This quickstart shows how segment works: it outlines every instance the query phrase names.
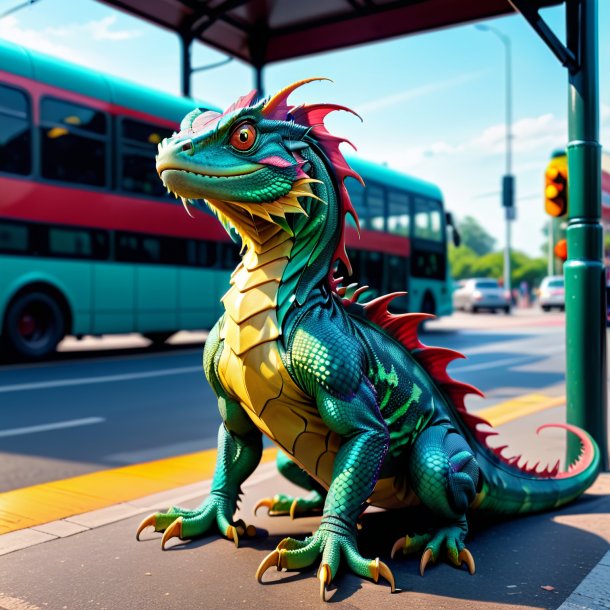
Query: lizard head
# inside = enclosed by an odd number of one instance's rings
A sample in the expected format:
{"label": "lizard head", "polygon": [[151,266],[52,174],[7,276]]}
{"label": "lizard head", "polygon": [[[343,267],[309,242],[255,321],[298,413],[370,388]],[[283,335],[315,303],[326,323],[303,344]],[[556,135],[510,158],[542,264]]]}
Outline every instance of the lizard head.
{"label": "lizard head", "polygon": [[189,113],[182,121],[179,132],[161,142],[156,160],[157,171],[167,189],[182,199],[185,208],[195,200],[204,200],[230,233],[235,229],[242,238],[251,238],[260,231],[263,224],[273,223],[290,232],[285,213],[304,213],[297,197],[307,196],[314,197],[308,184],[314,181],[306,174],[308,164],[298,151],[309,146],[303,139],[312,126],[295,122],[286,103],[287,95],[302,82],[291,86],[270,99],[256,101],[256,91],[240,98],[223,113],[195,110]]}

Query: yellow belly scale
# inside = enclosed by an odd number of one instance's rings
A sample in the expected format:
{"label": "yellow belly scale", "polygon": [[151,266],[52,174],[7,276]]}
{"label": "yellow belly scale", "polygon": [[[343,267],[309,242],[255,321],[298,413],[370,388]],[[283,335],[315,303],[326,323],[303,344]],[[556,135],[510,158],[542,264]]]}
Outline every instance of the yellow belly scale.
{"label": "yellow belly scale", "polygon": [[219,369],[221,382],[230,395],[240,403],[257,427],[326,487],[330,484],[334,459],[341,440],[324,425],[312,400],[296,386],[285,367],[279,352],[277,341],[281,334],[276,313],[278,290],[282,275],[288,263],[294,240],[286,233],[280,230],[264,243],[248,249],[231,278],[231,287],[222,299],[226,314],[220,330],[220,338],[224,340]]}
{"label": "yellow belly scale", "polygon": [[[219,369],[220,379],[226,391],[241,404],[257,427],[327,489],[330,485],[335,457],[342,440],[325,426],[312,399],[298,388],[287,371],[280,355],[277,342],[281,334],[276,312],[278,291],[282,275],[288,264],[293,242],[287,233],[280,231],[263,243],[249,248],[231,277],[231,287],[222,299],[226,314],[220,329],[220,338],[224,340]],[[390,508],[413,504],[414,498],[405,481],[392,477],[378,481],[369,502],[374,505]]]}

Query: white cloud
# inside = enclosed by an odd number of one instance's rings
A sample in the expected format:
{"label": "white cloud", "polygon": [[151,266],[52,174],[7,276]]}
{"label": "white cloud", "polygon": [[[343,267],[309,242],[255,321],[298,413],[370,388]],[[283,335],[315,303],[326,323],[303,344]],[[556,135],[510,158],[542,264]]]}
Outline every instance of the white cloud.
{"label": "white cloud", "polygon": [[[512,127],[513,147],[513,152],[522,152],[543,149],[551,150],[560,147],[564,147],[567,143],[567,124],[565,120],[555,118],[553,114],[546,114],[536,117],[527,117],[514,122]],[[506,144],[506,124],[499,124],[488,127],[468,144],[488,154],[504,154]]]}
{"label": "white cloud", "polygon": [[111,30],[111,27],[117,22],[117,15],[110,15],[101,19],[87,22],[83,24],[70,24],[57,28],[46,28],[45,33],[59,37],[68,38],[84,34],[94,40],[103,41],[115,41],[132,39],[140,36],[141,32],[137,30]]}
{"label": "white cloud", "polygon": [[23,25],[16,16],[10,15],[0,20],[0,37],[11,42],[54,56],[99,68],[104,62],[99,55],[89,56],[81,50],[87,46],[83,42],[93,40],[104,42],[126,40],[139,36],[140,32],[136,30],[128,30],[112,29],[116,22],[117,17],[113,15],[81,24],[70,24],[60,27],[46,27],[40,30],[29,28]]}
{"label": "white cloud", "polygon": [[63,44],[54,41],[43,32],[38,31],[21,27],[17,18],[11,15],[0,20],[0,37],[4,39],[44,53],[72,60],[75,53],[73,49]]}
{"label": "white cloud", "polygon": [[369,101],[359,105],[356,110],[363,116],[367,114],[406,102],[416,98],[447,89],[475,80],[481,77],[486,71],[483,70],[459,75],[456,77],[442,81],[425,84],[418,87],[414,87],[402,92],[379,98]]}

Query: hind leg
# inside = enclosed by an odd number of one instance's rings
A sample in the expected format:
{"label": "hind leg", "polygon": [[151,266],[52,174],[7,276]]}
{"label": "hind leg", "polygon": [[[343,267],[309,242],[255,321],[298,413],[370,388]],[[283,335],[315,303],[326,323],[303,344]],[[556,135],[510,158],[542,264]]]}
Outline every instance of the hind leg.
{"label": "hind leg", "polygon": [[459,567],[465,561],[471,574],[475,571],[474,560],[464,544],[468,529],[465,513],[475,497],[479,478],[479,469],[471,449],[462,436],[457,433],[448,423],[439,423],[424,430],[414,444],[409,467],[412,487],[424,505],[428,508],[439,518],[440,526],[436,532],[414,537],[405,536],[396,542],[392,551],[392,556],[401,548],[404,554],[418,552],[424,549],[420,565],[420,571],[422,576],[428,561],[436,562],[444,549],[450,562]]}
{"label": "hind leg", "polygon": [[284,494],[278,494],[271,498],[262,498],[255,507],[254,512],[263,506],[267,507],[270,516],[290,515],[291,518],[320,515],[323,509],[326,492],[323,487],[319,484],[303,470],[284,453],[279,450],[276,462],[278,470],[286,479],[309,492],[305,497],[296,497]]}

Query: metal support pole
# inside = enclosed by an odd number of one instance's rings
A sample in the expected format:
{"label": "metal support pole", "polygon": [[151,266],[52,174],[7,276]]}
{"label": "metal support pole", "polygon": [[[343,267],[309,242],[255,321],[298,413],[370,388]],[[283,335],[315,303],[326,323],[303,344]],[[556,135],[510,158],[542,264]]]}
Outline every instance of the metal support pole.
{"label": "metal support pole", "polygon": [[505,49],[505,104],[506,120],[505,124],[506,136],[505,154],[506,158],[506,168],[502,183],[502,205],[504,206],[506,227],[505,228],[504,271],[503,275],[504,281],[504,288],[512,304],[511,275],[511,222],[515,218],[514,197],[515,180],[512,174],[512,62],[511,39],[495,27],[484,24],[476,24],[476,28],[482,31],[488,31],[494,34],[502,43]]}
{"label": "metal support pole", "polygon": [[258,93],[258,98],[261,99],[265,96],[264,85],[264,81],[263,72],[264,66],[260,65],[256,65],[254,68],[255,71],[254,76],[254,86]]}
{"label": "metal support pole", "polygon": [[191,87],[192,62],[191,55],[192,38],[188,35],[182,34],[180,37],[181,63],[181,89],[183,97],[190,97]]}
{"label": "metal support pole", "polygon": [[[601,223],[601,148],[598,140],[599,126],[599,108],[597,44],[597,0],[567,0],[567,45],[577,58],[577,64],[569,72],[568,120],[569,142],[567,150],[568,164],[568,225],[567,229],[568,259],[564,265],[566,302],[566,358],[567,421],[583,428],[592,435],[600,446],[604,468],[608,468],[606,347],[605,304],[605,276],[603,262],[603,233]],[[578,457],[578,444],[571,437],[568,448],[568,462]]]}

